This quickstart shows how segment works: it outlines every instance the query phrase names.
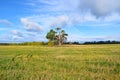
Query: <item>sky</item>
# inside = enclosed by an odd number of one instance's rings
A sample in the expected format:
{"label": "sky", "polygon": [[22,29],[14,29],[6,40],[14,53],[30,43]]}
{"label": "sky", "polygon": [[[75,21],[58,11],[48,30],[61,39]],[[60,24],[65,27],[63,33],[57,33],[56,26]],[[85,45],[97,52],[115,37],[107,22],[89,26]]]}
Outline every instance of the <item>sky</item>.
{"label": "sky", "polygon": [[0,0],[0,43],[11,42],[23,42],[42,41],[47,41],[46,37],[45,37],[47,33],[50,29],[54,29],[58,27],[64,29],[68,35],[68,41],[77,41],[81,42],[90,41],[100,41],[113,40],[120,41],[120,0]]}

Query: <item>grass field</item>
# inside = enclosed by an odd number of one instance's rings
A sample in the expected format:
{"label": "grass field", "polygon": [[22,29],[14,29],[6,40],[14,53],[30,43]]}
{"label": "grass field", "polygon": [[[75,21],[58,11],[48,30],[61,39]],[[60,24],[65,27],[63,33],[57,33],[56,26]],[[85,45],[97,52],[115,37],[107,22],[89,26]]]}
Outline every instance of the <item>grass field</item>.
{"label": "grass field", "polygon": [[54,47],[50,47],[30,46],[0,46],[0,80],[120,80],[120,46],[119,44],[113,45],[115,44],[111,45],[107,44],[109,45],[86,45],[74,46]]}

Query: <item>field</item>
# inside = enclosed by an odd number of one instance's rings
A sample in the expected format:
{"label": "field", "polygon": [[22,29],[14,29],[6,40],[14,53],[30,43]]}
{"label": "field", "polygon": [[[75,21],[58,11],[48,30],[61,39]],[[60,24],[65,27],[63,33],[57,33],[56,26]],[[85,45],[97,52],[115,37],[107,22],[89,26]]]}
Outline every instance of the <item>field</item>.
{"label": "field", "polygon": [[0,80],[120,80],[120,45],[118,44],[114,45],[116,44],[111,45],[109,44],[107,45],[89,45],[69,46],[58,47],[32,46],[0,46]]}

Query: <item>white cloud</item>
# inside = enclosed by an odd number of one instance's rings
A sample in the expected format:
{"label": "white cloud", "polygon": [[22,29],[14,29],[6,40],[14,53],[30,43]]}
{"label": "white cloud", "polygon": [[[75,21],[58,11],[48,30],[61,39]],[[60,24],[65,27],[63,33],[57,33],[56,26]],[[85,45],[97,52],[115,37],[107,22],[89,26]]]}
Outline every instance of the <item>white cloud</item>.
{"label": "white cloud", "polygon": [[85,11],[89,11],[98,17],[109,15],[115,12],[120,13],[120,3],[119,5],[120,1],[120,0],[78,0],[80,1],[79,10],[87,12]]}
{"label": "white cloud", "polygon": [[21,38],[23,38],[24,37],[22,32],[18,30],[12,30],[11,32],[13,36],[14,39]]}
{"label": "white cloud", "polygon": [[114,12],[120,13],[120,0],[73,0],[75,1],[71,0],[39,0],[33,1],[31,0],[27,3],[31,3],[32,5],[34,4],[33,10],[40,12],[38,11],[44,11],[42,12],[46,11],[51,12],[49,11],[62,12],[70,12],[75,13],[80,11],[83,12],[87,13],[85,12],[90,12],[96,16],[98,17],[103,16],[109,15],[110,14]]}
{"label": "white cloud", "polygon": [[5,19],[1,20],[0,19],[0,23],[2,23],[6,25],[10,25],[8,26],[12,25],[12,22],[9,21]]}
{"label": "white cloud", "polygon": [[23,19],[22,17],[21,20],[22,23],[25,27],[25,29],[33,29],[34,27],[34,30],[38,30],[42,31],[40,30],[45,31],[51,29],[49,28],[63,27],[64,27],[70,24],[71,22],[71,20],[68,15],[63,15],[65,14],[61,15],[55,15],[57,16],[53,15],[35,15],[29,16]]}
{"label": "white cloud", "polygon": [[111,21],[117,22],[115,21],[120,21],[120,15],[116,13],[110,15],[106,17],[105,17],[104,21],[109,22],[113,22]]}
{"label": "white cloud", "polygon": [[29,3],[31,8],[32,6],[34,12],[35,11],[39,12],[43,11],[41,12],[48,11],[55,11],[53,12],[62,11],[76,11],[74,10],[78,7],[79,3],[79,0],[75,0],[73,5],[73,0],[34,0],[36,1],[31,0],[29,2],[28,0],[28,5]]}
{"label": "white cloud", "polygon": [[[60,23],[64,23],[62,24],[66,25],[66,23],[79,23],[84,22],[95,21],[99,21],[99,19],[99,18],[103,18],[100,21],[105,21],[104,19],[105,17],[105,19],[110,18],[109,16],[116,14],[118,14],[117,17],[120,17],[120,4],[119,6],[120,0],[73,0],[75,1],[71,0],[39,0],[33,1],[31,0],[27,3],[31,3],[36,5],[33,7],[32,7],[34,12],[34,10],[35,10],[39,12],[40,11],[41,13],[48,12],[48,14],[49,14],[53,13],[51,14],[56,15],[56,14],[60,15],[55,17],[59,19],[55,19],[61,21],[57,21],[52,23],[53,25],[56,24],[60,24],[62,26]],[[116,16],[113,16],[111,20],[114,20]],[[64,17],[64,22],[62,18],[61,20],[59,17]],[[52,15],[50,16],[53,17]],[[52,20],[54,20],[53,18]],[[104,18],[103,17],[104,15]]]}
{"label": "white cloud", "polygon": [[107,16],[103,19],[104,18],[96,18],[93,14],[89,13],[81,14],[81,15],[77,13],[76,14],[74,13],[75,14],[70,14],[66,15],[68,14],[54,15],[50,15],[46,14],[42,15],[35,15],[29,16],[25,18],[21,18],[21,21],[27,31],[38,32],[42,32],[40,31],[44,32],[48,31],[50,28],[54,28],[58,27],[62,28],[70,26],[73,26],[74,28],[74,24],[76,24],[80,26],[80,27],[82,26],[97,27],[103,27],[108,26],[115,25],[114,21],[118,21],[120,20],[119,18],[120,16],[117,14],[114,15],[114,14],[111,16]]}
{"label": "white cloud", "polygon": [[60,15],[60,16],[55,17],[52,22],[51,25],[53,27],[60,27],[61,28],[67,26],[70,22],[70,20],[68,16],[64,15]]}
{"label": "white cloud", "polygon": [[14,40],[19,40],[24,38],[18,36],[14,35],[15,36],[12,36],[13,41]]}
{"label": "white cloud", "polygon": [[21,21],[23,25],[27,31],[38,32],[40,32],[42,30],[42,26],[35,22],[33,22],[33,21],[26,18],[21,18]]}

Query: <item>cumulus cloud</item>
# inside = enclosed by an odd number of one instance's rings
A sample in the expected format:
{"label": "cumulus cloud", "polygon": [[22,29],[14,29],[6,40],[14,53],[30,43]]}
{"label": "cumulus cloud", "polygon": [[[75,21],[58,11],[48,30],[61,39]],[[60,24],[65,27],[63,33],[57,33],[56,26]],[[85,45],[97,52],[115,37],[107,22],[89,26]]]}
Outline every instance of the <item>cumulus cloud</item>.
{"label": "cumulus cloud", "polygon": [[21,21],[23,25],[27,31],[38,32],[40,32],[42,29],[41,30],[42,26],[35,22],[33,22],[33,21],[26,18],[21,18]]}
{"label": "cumulus cloud", "polygon": [[120,13],[120,3],[119,5],[120,1],[120,0],[80,0],[79,10],[85,12],[89,11],[87,12],[91,11],[90,12],[98,17],[105,16],[115,12]]}
{"label": "cumulus cloud", "polygon": [[9,26],[12,25],[12,22],[11,22],[7,20],[3,19],[4,20],[0,20],[0,23],[2,23]]}
{"label": "cumulus cloud", "polygon": [[61,27],[62,28],[72,23],[71,22],[70,16],[62,14],[60,15],[49,15],[45,14],[47,15],[39,15],[33,16],[35,15],[27,17],[27,19],[32,20],[34,20],[34,23],[38,24],[39,23],[40,23],[39,27],[40,25],[40,30],[41,28],[44,32],[45,31],[50,28],[53,27],[51,28]]}

